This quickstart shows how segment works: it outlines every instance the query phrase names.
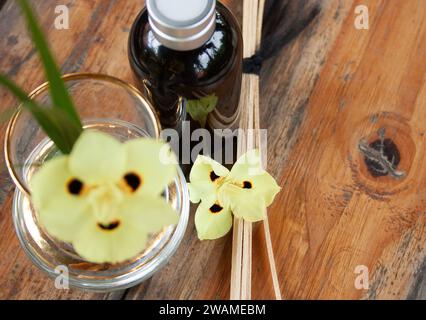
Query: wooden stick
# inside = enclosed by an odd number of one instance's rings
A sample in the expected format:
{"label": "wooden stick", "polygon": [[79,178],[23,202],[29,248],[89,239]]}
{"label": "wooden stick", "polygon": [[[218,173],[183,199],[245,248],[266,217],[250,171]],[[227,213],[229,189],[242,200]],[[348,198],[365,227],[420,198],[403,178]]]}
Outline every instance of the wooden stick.
{"label": "wooden stick", "polygon": [[262,37],[263,20],[265,5],[266,0],[259,0],[258,3],[258,11],[257,22],[256,27],[257,25],[256,36],[256,51],[258,51],[260,49]]}
{"label": "wooden stick", "polygon": [[[231,283],[230,296],[231,300],[251,300],[252,251],[252,224],[234,217],[232,257]],[[242,90],[240,102],[241,114],[240,125],[240,129],[238,137],[238,157],[242,156],[245,152],[254,148],[259,148],[264,155],[264,152],[260,137],[259,102],[259,76],[250,74],[244,74],[242,82]],[[265,0],[244,0],[243,9],[243,27],[244,49],[244,58],[248,58],[254,55],[260,49]],[[281,299],[281,294],[276,269],[269,227],[268,218],[264,222],[265,238],[266,244],[276,299]]]}
{"label": "wooden stick", "polygon": [[241,269],[242,253],[241,251],[242,247],[241,242],[242,244],[242,225],[238,219],[234,219],[233,231],[232,250],[232,256],[231,279],[231,283],[230,300],[238,300],[241,296],[241,286],[240,288],[241,280]]}
{"label": "wooden stick", "polygon": [[[251,290],[252,242],[252,224],[235,217],[234,221],[232,259],[231,284],[230,298],[234,300],[245,299],[251,299]],[[254,90],[253,85],[258,81],[257,77],[250,75],[243,75],[240,105],[241,110],[240,129],[238,139],[238,158],[248,150],[255,147],[252,130],[254,121],[254,111],[255,107],[253,103],[258,92]],[[251,57],[256,51],[258,25],[258,0],[245,0],[243,4],[243,10],[244,14],[243,21],[244,57]]]}

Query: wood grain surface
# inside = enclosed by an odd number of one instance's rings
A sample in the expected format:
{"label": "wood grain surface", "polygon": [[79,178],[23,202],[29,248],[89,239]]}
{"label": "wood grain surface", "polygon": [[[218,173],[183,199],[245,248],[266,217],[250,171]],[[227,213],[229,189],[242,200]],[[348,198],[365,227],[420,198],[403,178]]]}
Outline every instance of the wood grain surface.
{"label": "wood grain surface", "polygon": [[[422,165],[425,154],[424,135],[426,131],[426,87],[425,82],[426,60],[426,4],[424,0],[282,0],[268,3],[264,29],[265,45],[273,56],[264,62],[261,75],[261,125],[268,130],[268,169],[278,180],[283,189],[269,212],[273,242],[283,297],[287,299],[317,298],[322,299],[426,299],[425,243],[426,170]],[[197,240],[192,215],[183,243],[167,266],[143,284],[129,290],[107,294],[97,294],[73,290],[56,290],[51,280],[33,266],[20,247],[14,232],[11,216],[11,204],[14,187],[1,158],[0,170],[0,299],[229,299],[231,235],[217,241],[201,242]],[[133,82],[127,58],[127,38],[132,21],[143,6],[143,1],[103,0],[69,0],[70,30],[56,30],[53,25],[55,6],[64,3],[58,0],[32,1],[63,73],[82,71],[108,74]],[[29,91],[44,81],[41,66],[25,30],[17,5],[13,0],[0,1],[0,72],[7,74]],[[274,298],[261,225],[254,225],[253,256],[253,298],[260,299]],[[370,17],[370,30],[358,30],[354,27],[355,7],[360,4],[368,5]],[[368,291],[355,289],[355,267],[363,264],[369,268],[370,281]],[[0,111],[17,103],[7,91],[0,87]],[[241,0],[224,1],[241,19]],[[394,171],[406,173],[400,180],[394,177]],[[1,124],[0,139],[4,138],[5,124]],[[284,47],[276,46],[277,40],[285,42]],[[379,147],[383,140],[386,147],[382,153]],[[391,171],[384,168],[388,158]],[[375,178],[379,169],[382,175]]]}

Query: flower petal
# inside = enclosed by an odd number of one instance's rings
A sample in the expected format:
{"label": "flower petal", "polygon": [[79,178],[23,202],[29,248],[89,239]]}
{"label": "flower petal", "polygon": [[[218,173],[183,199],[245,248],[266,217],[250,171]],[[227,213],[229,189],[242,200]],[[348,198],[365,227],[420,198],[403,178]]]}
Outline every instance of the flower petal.
{"label": "flower petal", "polygon": [[251,150],[239,159],[231,170],[228,181],[242,188],[241,192],[246,192],[249,196],[257,199],[261,198],[266,206],[267,207],[271,205],[276,195],[281,189],[278,185],[273,177],[262,168],[260,160],[260,155],[258,150]]}
{"label": "flower petal", "polygon": [[93,215],[89,215],[84,225],[78,232],[73,243],[74,247],[78,254],[87,260],[96,263],[119,263],[135,257],[144,250],[147,243],[148,235],[154,233],[161,231],[166,226],[177,224],[179,220],[179,216],[164,199],[158,196],[142,195],[138,196],[129,196],[124,199],[119,208],[115,219],[111,222],[109,226],[100,225]]}
{"label": "flower petal", "polygon": [[164,190],[173,180],[176,176],[177,172],[177,158],[166,143],[152,139],[144,138],[128,141],[124,146],[127,157],[127,161],[125,167],[125,174],[130,173],[138,173],[141,177],[142,183],[138,193],[141,193],[155,195],[160,195]]}
{"label": "flower petal", "polygon": [[195,225],[197,230],[198,238],[201,240],[212,240],[217,239],[224,236],[230,231],[233,222],[232,215],[229,208],[223,207],[216,201],[214,201],[214,197],[212,197],[206,201],[202,201],[198,207],[195,216]]}
{"label": "flower petal", "polygon": [[199,154],[191,170],[190,177],[190,182],[205,181],[210,181],[210,174],[212,170],[217,176],[224,177],[229,174],[229,170],[216,161],[208,157]]}
{"label": "flower petal", "polygon": [[267,211],[266,210],[266,205],[264,199],[257,194],[252,190],[246,190],[237,186],[233,184],[225,184],[221,190],[219,197],[220,201],[230,208],[235,217],[241,218],[247,221],[251,222],[255,222],[263,220],[266,218]]}
{"label": "flower petal", "polygon": [[176,225],[179,221],[179,216],[178,214],[165,199],[159,196],[143,195],[134,197],[130,196],[122,202],[120,209],[121,214],[127,219],[131,220],[134,226],[149,233],[155,233],[161,231],[165,226]]}
{"label": "flower petal", "polygon": [[229,174],[229,170],[214,160],[205,156],[199,155],[196,160],[191,170],[190,175],[190,182],[189,186],[190,192],[190,199],[192,203],[197,203],[205,198],[207,198],[216,193],[217,190],[220,186],[223,181]]}
{"label": "flower petal", "polygon": [[83,226],[79,229],[73,242],[74,248],[79,255],[90,262],[97,263],[120,263],[135,257],[145,249],[148,238],[148,233],[135,226],[132,219],[123,218],[119,220],[119,224],[114,230],[105,230],[100,227],[93,216],[89,216]]}
{"label": "flower petal", "polygon": [[81,180],[91,184],[95,184],[107,182],[115,182],[119,181],[123,173],[126,157],[122,144],[111,136],[97,131],[84,130],[75,144],[71,153],[69,163],[71,172],[77,176]]}
{"label": "flower petal", "polygon": [[261,160],[259,150],[255,149],[252,149],[240,157],[234,165],[229,175],[230,179],[235,180],[241,180],[245,179],[249,176],[255,176],[263,174],[264,170],[261,165]]}
{"label": "flower petal", "polygon": [[215,185],[209,182],[195,182],[191,183],[187,183],[188,188],[190,197],[190,201],[193,203],[197,203],[201,201],[202,199],[207,197],[210,195],[215,195],[217,191],[217,189]]}
{"label": "flower petal", "polygon": [[38,218],[49,234],[62,241],[71,242],[75,234],[75,230],[79,227],[84,219],[84,213],[88,206],[88,202],[84,195],[74,195],[69,192],[68,187],[73,178],[68,168],[69,156],[61,156],[48,161],[42,167],[31,179],[30,186],[32,197],[32,203],[38,213]]}

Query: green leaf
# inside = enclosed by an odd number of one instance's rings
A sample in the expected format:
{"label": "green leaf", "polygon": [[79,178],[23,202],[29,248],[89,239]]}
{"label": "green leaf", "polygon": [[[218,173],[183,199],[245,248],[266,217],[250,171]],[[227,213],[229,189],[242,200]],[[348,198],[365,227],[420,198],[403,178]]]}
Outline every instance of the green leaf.
{"label": "green leaf", "polygon": [[188,100],[187,107],[187,111],[194,120],[199,122],[202,127],[206,127],[205,126],[209,112],[210,114],[214,110],[218,101],[218,97],[214,94],[212,94],[207,96],[200,99]]}
{"label": "green leaf", "polygon": [[14,83],[4,76],[0,74],[0,83],[10,90],[22,103],[22,106],[28,109],[32,114],[40,126],[55,144],[62,153],[66,154],[70,153],[75,142],[82,131],[81,127],[75,124],[75,122],[71,121],[68,114],[65,113],[62,109],[46,108],[41,107],[34,101],[29,98],[25,92]]}
{"label": "green leaf", "polygon": [[47,42],[44,37],[40,27],[27,0],[18,0],[22,9],[27,22],[28,28],[35,46],[38,51],[44,66],[46,77],[49,83],[49,88],[53,104],[53,107],[62,109],[76,125],[82,127],[80,119],[63,81],[62,81],[60,72],[49,49]]}

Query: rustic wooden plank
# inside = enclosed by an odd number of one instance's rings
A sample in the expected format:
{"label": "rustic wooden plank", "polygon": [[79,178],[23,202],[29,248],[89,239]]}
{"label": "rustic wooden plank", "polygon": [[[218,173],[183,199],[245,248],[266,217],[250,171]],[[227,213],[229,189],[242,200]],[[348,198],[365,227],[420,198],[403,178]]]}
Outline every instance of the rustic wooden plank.
{"label": "rustic wooden plank", "polygon": [[[284,0],[266,16],[265,34],[277,29],[288,44],[264,64],[261,77],[261,126],[268,129],[268,162],[271,173],[280,178],[283,190],[270,213],[272,234],[283,294],[287,298],[425,298],[424,223],[421,213],[422,199],[414,190],[422,190],[421,180],[424,174],[419,165],[423,148],[419,134],[423,134],[421,105],[424,101],[424,65],[420,59],[424,56],[425,18],[422,0],[364,1],[370,6],[370,31],[355,31],[353,25],[353,0],[314,0],[306,1]],[[132,82],[132,78],[127,59],[127,38],[130,25],[143,4],[134,1],[70,0],[71,29],[59,31],[53,28],[54,6],[62,4],[59,0],[33,1],[63,72],[86,71],[107,73]],[[175,299],[229,298],[231,236],[212,242],[198,242],[192,218],[186,236],[176,254],[164,269],[142,285],[127,291],[124,297],[128,299]],[[10,209],[13,186],[1,161],[0,166],[0,249],[4,255],[0,262],[0,298],[67,299],[120,298],[122,293],[105,295],[54,290],[52,282],[33,266],[20,249],[11,222]],[[15,3],[8,0],[0,11],[0,69],[29,90],[44,81],[40,65],[25,31]],[[365,168],[358,173],[361,180],[353,180],[362,162],[357,147],[358,140],[384,125],[398,127],[394,138],[402,155],[401,167],[413,160],[407,178],[400,183],[402,191],[390,177],[383,177],[371,184]],[[273,298],[273,294],[261,225],[256,225],[254,231],[253,298]],[[371,270],[371,288],[367,293],[353,288],[355,264],[366,264]],[[15,102],[8,93],[0,87],[1,110]],[[234,0],[225,1],[241,18],[241,2]],[[385,201],[378,191],[389,189],[394,195],[385,194]],[[312,19],[308,19],[317,6],[320,12]],[[396,114],[402,125],[396,126],[392,112]],[[353,155],[353,165],[349,165],[348,154]],[[1,141],[4,134],[4,124],[0,132]]]}
{"label": "rustic wooden plank", "polygon": [[[270,217],[283,295],[287,298],[361,298],[378,299],[401,298],[424,298],[424,265],[426,249],[424,180],[426,172],[423,165],[424,149],[426,87],[425,82],[426,62],[424,58],[426,51],[426,8],[423,1],[371,1],[355,1],[336,44],[330,54],[309,101],[300,104],[302,117],[293,119],[295,127],[300,127],[294,148],[290,153],[280,154],[283,150],[279,143],[287,144],[288,138],[280,142],[275,134],[269,144],[269,158],[275,170],[281,170],[280,183],[284,188],[270,212]],[[380,134],[393,141],[399,150],[400,162],[397,169],[406,172],[405,178],[397,179],[390,175],[374,177],[369,171],[359,147],[364,138],[370,143],[380,138]],[[360,4],[367,5],[370,12],[370,30],[357,30],[354,26],[354,7]],[[357,290],[354,285],[355,269],[359,264],[368,267],[370,276],[369,290]],[[258,297],[272,296],[271,288],[259,285],[265,276],[262,268],[253,268]],[[281,109],[272,109],[270,117],[283,118]],[[268,93],[269,99],[281,99]],[[290,86],[298,85],[293,79]],[[265,265],[266,258],[259,254]],[[270,129],[272,122],[266,119]],[[303,89],[304,82],[298,88]]]}
{"label": "rustic wooden plank", "polygon": [[[279,177],[296,142],[311,94],[327,59],[329,52],[341,30],[342,25],[352,6],[352,1],[279,1],[281,7],[271,9],[275,12],[275,18],[268,14],[265,19],[264,37],[268,38],[269,34],[273,33],[276,25],[285,24],[278,33],[293,41],[275,56],[264,64],[261,76],[261,127],[268,129],[268,169],[275,177]],[[254,272],[253,285],[253,299],[274,299],[272,282],[269,276],[265,275],[268,269],[268,264],[262,226],[257,224],[254,228],[253,267]],[[274,240],[277,267],[280,271],[283,265],[282,254],[277,253],[278,248],[275,242],[280,239],[281,223],[275,226],[276,221],[270,221],[272,236]],[[300,26],[301,21],[305,21],[318,6],[320,12],[302,34],[294,33]],[[293,297],[285,294],[286,299]],[[281,283],[285,279],[281,276]],[[286,192],[284,187],[282,193]]]}

